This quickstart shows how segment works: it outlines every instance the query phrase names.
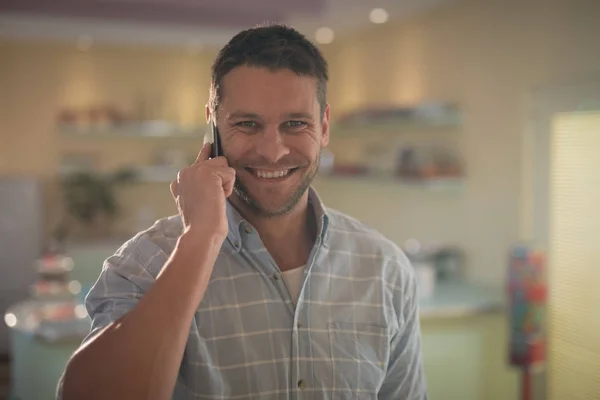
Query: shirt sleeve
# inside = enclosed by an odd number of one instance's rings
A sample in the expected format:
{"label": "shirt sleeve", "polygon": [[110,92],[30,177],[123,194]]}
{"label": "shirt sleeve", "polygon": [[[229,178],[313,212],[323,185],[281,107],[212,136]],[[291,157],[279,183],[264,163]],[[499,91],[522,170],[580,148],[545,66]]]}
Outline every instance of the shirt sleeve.
{"label": "shirt sleeve", "polygon": [[[147,248],[148,244],[132,240],[124,245],[105,261],[99,277],[86,296],[85,304],[91,323],[90,331],[83,340],[80,347],[91,340],[105,327],[118,319],[134,308],[137,303],[156,280],[148,270],[148,266],[154,256],[145,257],[140,248]],[[57,384],[56,399],[62,400],[62,388],[64,377],[64,371]]]}
{"label": "shirt sleeve", "polygon": [[106,260],[102,271],[97,281],[86,297],[86,306],[91,322],[90,334],[84,339],[83,344],[93,337],[95,333],[124,315],[132,309],[155,281],[154,277],[149,273],[138,254],[136,247],[122,249]]}
{"label": "shirt sleeve", "polygon": [[401,312],[399,319],[399,332],[392,338],[390,356],[386,376],[378,397],[381,400],[401,399],[406,400],[428,400],[426,381],[422,360],[421,337],[419,314],[418,295],[416,279],[411,266],[407,272],[403,292],[396,292],[395,302]]}

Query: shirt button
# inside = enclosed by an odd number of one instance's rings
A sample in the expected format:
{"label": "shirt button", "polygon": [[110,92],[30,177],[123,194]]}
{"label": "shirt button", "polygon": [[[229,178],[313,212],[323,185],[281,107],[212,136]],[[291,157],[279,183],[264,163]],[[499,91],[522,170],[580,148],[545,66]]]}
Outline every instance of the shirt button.
{"label": "shirt button", "polygon": [[273,279],[275,280],[279,280],[281,277],[280,273],[276,273],[273,275]]}
{"label": "shirt button", "polygon": [[244,231],[248,234],[252,233],[252,228],[248,223],[244,223]]}
{"label": "shirt button", "polygon": [[302,379],[298,381],[298,388],[300,388],[302,390],[306,388],[306,382]]}
{"label": "shirt button", "polygon": [[297,328],[301,328],[302,327],[302,323],[298,322],[297,324]]}

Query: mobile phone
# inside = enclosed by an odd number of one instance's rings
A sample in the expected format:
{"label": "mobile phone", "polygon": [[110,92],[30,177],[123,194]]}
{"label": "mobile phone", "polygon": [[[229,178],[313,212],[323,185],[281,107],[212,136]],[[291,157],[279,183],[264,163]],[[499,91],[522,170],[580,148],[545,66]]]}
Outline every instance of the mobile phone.
{"label": "mobile phone", "polygon": [[211,145],[211,149],[210,158],[214,158],[223,155],[220,138],[220,136],[216,125],[213,121],[210,125],[210,130],[211,131],[207,132],[208,136],[207,140]]}

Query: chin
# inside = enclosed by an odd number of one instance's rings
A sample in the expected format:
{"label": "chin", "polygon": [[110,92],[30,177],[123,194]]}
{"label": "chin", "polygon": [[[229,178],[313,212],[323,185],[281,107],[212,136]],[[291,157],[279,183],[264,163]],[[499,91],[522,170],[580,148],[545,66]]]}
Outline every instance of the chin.
{"label": "chin", "polygon": [[267,199],[265,195],[253,195],[252,193],[248,193],[237,185],[236,184],[235,194],[248,209],[255,214],[264,217],[275,217],[285,215],[291,212],[297,205],[301,199],[304,193],[296,193],[284,197],[276,196],[271,196]]}
{"label": "chin", "polygon": [[258,208],[263,215],[270,216],[279,216],[287,214],[294,210],[298,203],[300,199],[294,198],[290,198],[285,201],[278,202],[268,201],[257,201]]}
{"label": "chin", "polygon": [[279,186],[275,185],[265,190],[255,190],[249,189],[245,180],[237,179],[234,188],[234,192],[244,205],[257,215],[265,217],[274,217],[284,215],[290,213],[297,205],[305,194],[310,184],[310,180],[301,180],[300,184],[293,185],[293,188],[286,185]]}

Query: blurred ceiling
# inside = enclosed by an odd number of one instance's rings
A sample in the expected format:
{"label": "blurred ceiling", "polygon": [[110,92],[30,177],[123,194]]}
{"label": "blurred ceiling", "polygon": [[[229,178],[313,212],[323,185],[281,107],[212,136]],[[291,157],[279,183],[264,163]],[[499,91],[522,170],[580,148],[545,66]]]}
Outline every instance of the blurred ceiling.
{"label": "blurred ceiling", "polygon": [[321,26],[331,27],[339,35],[362,28],[369,24],[369,11],[376,7],[386,8],[390,15],[390,19],[408,18],[418,13],[455,0],[0,0],[0,36],[57,39],[75,39],[84,35],[98,41],[137,42],[178,45],[222,45],[237,31],[265,21],[272,21],[288,23],[314,38],[314,31]]}
{"label": "blurred ceiling", "polygon": [[328,0],[190,0],[0,0],[0,12],[15,12],[49,16],[103,19],[107,21],[124,21],[157,23],[164,24],[235,28],[256,24],[266,20],[285,20],[297,13],[303,13],[310,16],[318,16],[324,9]]}

